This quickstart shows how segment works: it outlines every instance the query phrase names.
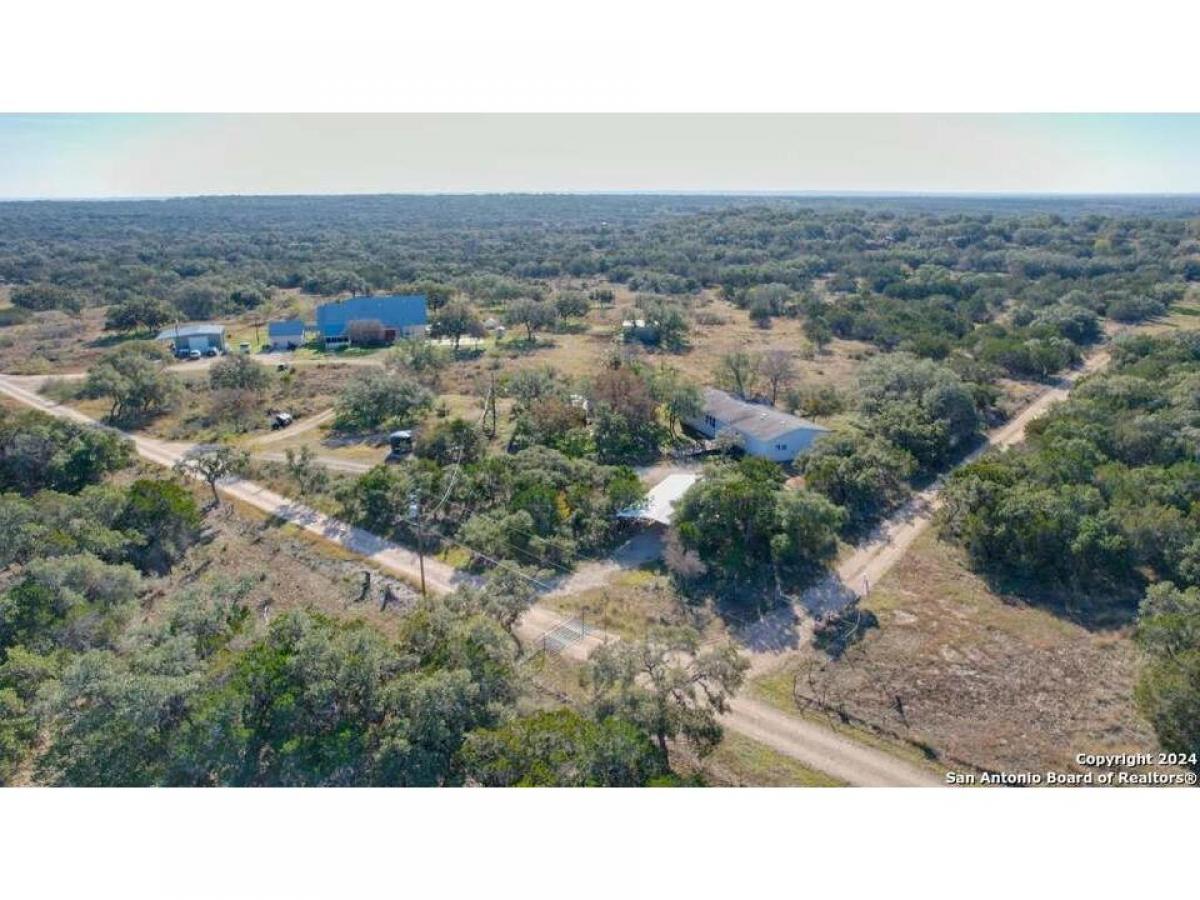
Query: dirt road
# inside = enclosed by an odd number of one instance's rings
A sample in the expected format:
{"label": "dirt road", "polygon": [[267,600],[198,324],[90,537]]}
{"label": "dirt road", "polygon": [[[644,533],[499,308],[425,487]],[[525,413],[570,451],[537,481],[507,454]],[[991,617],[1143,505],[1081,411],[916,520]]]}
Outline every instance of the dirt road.
{"label": "dirt road", "polygon": [[280,429],[255,440],[251,446],[262,447],[292,439],[298,435],[306,433],[333,419],[335,415],[335,410],[331,408],[304,419],[290,427]]}
{"label": "dirt road", "polygon": [[[839,564],[829,577],[805,591],[792,618],[797,614],[816,615],[842,606],[856,597],[861,596],[901,559],[915,540],[930,526],[939,507],[946,476],[942,476],[931,485],[911,498],[902,508],[879,527],[872,538]],[[1054,404],[1066,399],[1073,384],[1083,377],[1101,370],[1110,360],[1109,350],[1101,349],[1089,356],[1082,367],[1064,376],[1009,421],[988,433],[985,441],[962,461],[961,466],[992,450],[1010,447],[1023,441],[1028,424],[1045,413]],[[770,657],[777,657],[787,646],[778,642],[770,648],[764,643],[756,648],[751,635],[751,650],[759,649],[766,659],[754,659],[756,669],[769,668]],[[775,631],[769,622],[757,628],[764,634]]]}

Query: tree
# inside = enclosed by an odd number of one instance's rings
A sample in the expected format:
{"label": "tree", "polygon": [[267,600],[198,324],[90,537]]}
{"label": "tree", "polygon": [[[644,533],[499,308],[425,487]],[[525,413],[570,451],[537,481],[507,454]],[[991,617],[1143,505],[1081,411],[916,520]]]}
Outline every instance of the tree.
{"label": "tree", "polygon": [[587,678],[591,688],[591,707],[596,718],[602,722],[612,717],[632,722],[654,738],[664,767],[669,767],[669,741],[682,738],[692,744],[701,756],[711,752],[720,742],[723,730],[716,718],[728,710],[728,702],[741,685],[749,663],[730,642],[701,651],[698,633],[689,628],[658,628],[639,641],[617,641],[597,648],[588,659]]}
{"label": "tree", "polygon": [[192,494],[176,483],[166,480],[141,479],[131,483],[123,506],[116,520],[117,527],[138,536],[137,545],[128,553],[129,559],[143,571],[165,573],[198,537],[202,520],[200,511]]}
{"label": "tree", "polygon": [[183,390],[178,380],[165,371],[167,357],[165,349],[156,343],[139,341],[124,344],[104,356],[90,371],[83,390],[87,396],[108,398],[112,402],[108,419],[115,424],[135,424],[172,406]]}
{"label": "tree", "polygon": [[[478,588],[461,587],[446,599],[451,608],[468,615],[476,610],[499,624],[510,636],[517,648],[521,649],[521,643],[516,631],[516,627],[522,615],[530,608],[537,596],[536,571],[519,565],[500,565],[491,570],[484,585]],[[519,513],[528,523],[532,528],[532,518],[526,513]]]}
{"label": "tree", "polygon": [[831,328],[824,318],[809,315],[805,320],[803,327],[804,334],[811,343],[816,347],[818,352],[823,353],[834,336]]}
{"label": "tree", "polygon": [[762,378],[770,386],[770,403],[775,406],[780,390],[789,386],[795,378],[796,374],[791,352],[781,349],[773,349],[764,353],[759,362],[759,372]]}
{"label": "tree", "polygon": [[553,327],[559,316],[553,302],[528,299],[519,299],[507,306],[504,315],[505,324],[511,327],[521,326],[527,330],[527,343],[533,343],[535,332]]}
{"label": "tree", "polygon": [[370,368],[365,368],[352,375],[335,403],[334,428],[345,431],[362,430],[378,427],[405,427],[411,425],[432,406],[433,396],[429,390],[413,379],[397,372]]}
{"label": "tree", "polygon": [[667,534],[662,556],[664,564],[670,572],[683,582],[689,582],[701,578],[708,573],[708,567],[695,550],[690,550],[685,547],[679,537],[678,532],[674,529],[670,529]]}
{"label": "tree", "polygon": [[460,300],[451,300],[434,313],[431,322],[430,333],[433,338],[452,338],[454,351],[458,351],[461,339],[463,336],[484,337],[486,331],[475,309],[470,303]]}
{"label": "tree", "polygon": [[359,346],[378,346],[385,342],[386,329],[381,319],[353,319],[348,322],[346,328],[346,336],[352,345]]}
{"label": "tree", "polygon": [[952,370],[931,360],[917,358],[905,352],[875,357],[865,364],[859,373],[858,392],[860,407],[873,429],[913,455],[924,468],[933,469],[945,463],[977,438],[982,424],[972,393]]}
{"label": "tree", "polygon": [[687,349],[690,326],[686,313],[678,303],[666,301],[652,295],[645,295],[638,298],[638,305],[643,319],[652,330],[655,342],[664,349],[674,352],[681,352]]}
{"label": "tree", "polygon": [[807,490],[785,490],[776,498],[775,519],[775,532],[771,538],[771,557],[777,569],[807,577],[834,558],[837,552],[837,533],[844,525],[846,516],[843,510],[818,493]]}
{"label": "tree", "polygon": [[[1200,588],[1192,587],[1182,590],[1168,581],[1151,586],[1141,605],[1138,618],[1136,638],[1146,657],[1136,686],[1135,697],[1139,708],[1152,724],[1163,748],[1169,752],[1188,754],[1200,754]],[[1200,772],[1200,764],[1191,761],[1188,765],[1194,772]]]}
{"label": "tree", "polygon": [[915,472],[916,464],[911,454],[878,437],[872,437],[860,430],[841,429],[820,437],[808,452],[797,458],[796,466],[803,471],[806,487],[821,494],[847,511],[847,525],[855,529],[861,529],[903,502],[911,492],[907,481]]}
{"label": "tree", "polygon": [[9,649],[0,665],[0,785],[7,785],[17,769],[32,754],[41,725],[36,711],[38,697],[43,685],[50,681],[56,673],[55,657],[33,653],[22,647],[16,646]]}
{"label": "tree", "polygon": [[810,491],[784,489],[780,467],[760,459],[745,459],[738,463],[714,466],[704,479],[692,486],[677,504],[673,521],[685,548],[695,551],[721,581],[744,583],[762,578],[766,570],[809,576],[836,552],[836,533],[844,522],[844,513],[823,497]]}
{"label": "tree", "polygon": [[290,447],[285,449],[285,465],[288,473],[298,487],[301,495],[306,497],[323,493],[328,489],[330,478],[328,470],[316,460],[316,455],[310,446],[305,444],[297,451]]}
{"label": "tree", "polygon": [[646,378],[629,365],[607,366],[593,378],[591,389],[591,408],[594,425],[593,432],[598,458],[601,462],[612,463],[636,462],[652,458],[657,452],[661,430],[658,421],[657,404]]}
{"label": "tree", "polygon": [[760,368],[760,356],[746,351],[738,350],[722,356],[718,364],[716,375],[719,383],[725,388],[741,398],[750,399],[756,390]]}
{"label": "tree", "polygon": [[249,456],[245,451],[226,445],[208,445],[195,448],[179,460],[174,467],[176,472],[186,476],[199,477],[207,483],[212,493],[214,506],[220,506],[220,497],[217,491],[217,484],[220,480],[235,476],[245,471],[249,463]]}
{"label": "tree", "polygon": [[189,280],[181,285],[173,294],[171,299],[174,306],[180,310],[187,319],[208,319],[228,311],[230,306],[229,299],[230,292],[226,286],[209,280]]}
{"label": "tree", "polygon": [[751,318],[764,327],[769,324],[770,317],[785,314],[793,304],[794,293],[788,285],[775,282],[749,288],[742,299],[742,305],[750,311]]}
{"label": "tree", "polygon": [[117,561],[128,556],[132,547],[142,539],[140,534],[132,533],[121,524],[120,517],[127,500],[127,491],[114,485],[100,484],[86,487],[76,495],[43,491],[26,500],[15,493],[0,493],[0,568],[16,563],[24,564],[35,558],[87,552],[107,560]]}
{"label": "tree", "polygon": [[38,652],[49,652],[63,647],[78,651],[113,643],[122,626],[135,607],[135,599],[141,584],[141,577],[133,566],[108,564],[89,554],[32,560],[21,580],[0,597],[0,652],[16,644]]}
{"label": "tree", "polygon": [[547,446],[572,456],[581,456],[593,449],[587,427],[587,415],[582,405],[554,395],[548,395],[532,400],[517,416],[509,449],[518,450],[536,444]]}
{"label": "tree", "polygon": [[678,424],[682,421],[698,417],[703,411],[703,395],[700,388],[694,381],[684,378],[679,370],[663,365],[654,373],[652,383],[654,396],[662,405],[667,415],[671,435],[676,436]]}
{"label": "tree", "polygon": [[44,489],[75,494],[87,485],[99,482],[105,474],[128,466],[132,458],[132,443],[117,434],[54,418],[39,412],[25,411],[13,414],[0,410],[0,491],[15,491],[28,496]]}
{"label": "tree", "polygon": [[38,767],[44,783],[78,786],[149,786],[164,781],[172,742],[199,682],[184,661],[175,671],[161,660],[156,666],[135,669],[128,658],[106,650],[93,650],[72,658],[45,703],[56,738]]}
{"label": "tree", "polygon": [[763,299],[757,299],[751,303],[748,309],[748,313],[751,320],[758,327],[764,329],[770,328],[771,324],[772,309],[770,303]]}
{"label": "tree", "polygon": [[457,417],[448,421],[441,422],[433,428],[425,430],[418,437],[413,450],[418,457],[434,460],[440,465],[449,465],[453,463],[472,464],[482,458],[486,448],[486,442],[481,432],[471,423]]}
{"label": "tree", "polygon": [[561,291],[553,299],[558,316],[562,318],[581,318],[587,315],[591,305],[586,295],[577,291]]}
{"label": "tree", "polygon": [[264,366],[254,361],[248,354],[234,354],[216,360],[209,370],[210,387],[214,390],[226,390],[249,391],[257,393],[267,390],[271,382],[271,375]]}
{"label": "tree", "polygon": [[567,387],[558,371],[552,367],[546,366],[538,368],[521,369],[510,374],[503,383],[504,392],[522,406],[527,406],[536,400],[547,397],[554,396],[565,398],[567,394]]}
{"label": "tree", "polygon": [[613,717],[596,722],[570,709],[559,709],[516,718],[497,728],[475,730],[468,735],[459,754],[459,759],[467,778],[485,786],[610,787],[632,787],[644,785],[653,778],[666,773],[658,752],[645,733],[632,723]]}
{"label": "tree", "polygon": [[160,298],[146,295],[136,295],[121,302],[111,305],[108,309],[106,315],[105,329],[111,331],[134,331],[158,329],[174,320],[178,314],[172,306]]}

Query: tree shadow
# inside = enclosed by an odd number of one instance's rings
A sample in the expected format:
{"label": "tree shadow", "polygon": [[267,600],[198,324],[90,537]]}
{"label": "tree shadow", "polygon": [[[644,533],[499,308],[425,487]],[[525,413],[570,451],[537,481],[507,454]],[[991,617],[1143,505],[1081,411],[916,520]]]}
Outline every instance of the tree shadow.
{"label": "tree shadow", "polygon": [[991,592],[1007,605],[1036,607],[1090,631],[1108,631],[1123,628],[1135,622],[1140,602],[1148,585],[1139,577],[1136,584],[1120,585],[1094,589],[1070,588],[1057,584],[1048,584],[1043,580],[1024,578],[993,572],[981,572],[981,576]]}
{"label": "tree shadow", "polygon": [[822,651],[832,659],[839,659],[849,647],[862,641],[868,632],[879,627],[879,619],[873,611],[861,609],[856,601],[837,611],[824,617],[815,624],[813,632],[813,646]]}

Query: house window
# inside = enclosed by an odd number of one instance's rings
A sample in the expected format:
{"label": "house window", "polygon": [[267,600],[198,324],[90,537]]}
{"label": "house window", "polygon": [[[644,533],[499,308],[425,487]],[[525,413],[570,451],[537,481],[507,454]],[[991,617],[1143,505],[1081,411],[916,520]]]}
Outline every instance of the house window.
{"label": "house window", "polygon": [[715,429],[717,426],[716,418],[710,415],[706,415],[705,420],[708,426]]}
{"label": "house window", "polygon": [[778,444],[775,445],[775,449],[781,451],[786,451],[789,449],[787,444]]}

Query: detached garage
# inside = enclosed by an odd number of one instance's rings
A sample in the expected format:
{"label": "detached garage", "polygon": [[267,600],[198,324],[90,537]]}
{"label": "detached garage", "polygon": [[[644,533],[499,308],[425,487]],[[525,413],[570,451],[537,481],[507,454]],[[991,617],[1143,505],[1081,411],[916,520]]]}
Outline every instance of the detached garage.
{"label": "detached garage", "polygon": [[163,330],[157,336],[157,340],[170,342],[176,352],[192,350],[203,352],[213,349],[224,352],[226,328],[222,325],[211,323],[192,323],[183,325],[177,325]]}

